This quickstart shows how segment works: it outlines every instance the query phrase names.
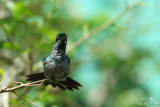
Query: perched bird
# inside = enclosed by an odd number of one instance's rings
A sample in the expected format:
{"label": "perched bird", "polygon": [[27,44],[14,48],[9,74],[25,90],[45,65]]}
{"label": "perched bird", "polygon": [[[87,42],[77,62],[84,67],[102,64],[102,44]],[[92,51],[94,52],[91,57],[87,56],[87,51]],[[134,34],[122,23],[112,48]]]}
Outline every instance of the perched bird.
{"label": "perched bird", "polygon": [[65,90],[67,89],[73,91],[73,89],[78,89],[79,91],[79,87],[82,87],[82,85],[76,81],[69,77],[70,71],[69,72],[70,63],[70,59],[67,57],[66,52],[67,41],[67,37],[65,33],[58,33],[54,44],[53,49],[50,55],[44,58],[42,62],[43,62],[44,70],[44,72],[35,74],[27,75],[26,77],[28,78],[25,80],[29,81],[33,81],[32,82],[41,80],[46,79],[48,80],[43,83],[45,86],[50,84],[53,87],[57,87],[57,86],[62,89]]}

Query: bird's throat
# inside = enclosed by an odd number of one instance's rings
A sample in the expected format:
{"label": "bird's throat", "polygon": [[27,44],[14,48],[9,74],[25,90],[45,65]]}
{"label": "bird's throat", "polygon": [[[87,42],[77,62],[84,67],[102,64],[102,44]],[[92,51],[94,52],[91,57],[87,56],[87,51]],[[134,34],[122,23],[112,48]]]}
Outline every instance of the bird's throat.
{"label": "bird's throat", "polygon": [[66,46],[58,46],[54,45],[53,49],[51,54],[53,55],[51,56],[58,57],[64,58],[66,55]]}

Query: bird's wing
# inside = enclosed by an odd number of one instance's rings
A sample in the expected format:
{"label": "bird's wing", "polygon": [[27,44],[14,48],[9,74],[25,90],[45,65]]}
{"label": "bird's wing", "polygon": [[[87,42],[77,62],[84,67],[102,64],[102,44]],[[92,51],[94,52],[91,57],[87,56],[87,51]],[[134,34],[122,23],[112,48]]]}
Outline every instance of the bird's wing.
{"label": "bird's wing", "polygon": [[66,56],[68,64],[70,65],[71,62],[70,61],[69,57],[67,56]]}

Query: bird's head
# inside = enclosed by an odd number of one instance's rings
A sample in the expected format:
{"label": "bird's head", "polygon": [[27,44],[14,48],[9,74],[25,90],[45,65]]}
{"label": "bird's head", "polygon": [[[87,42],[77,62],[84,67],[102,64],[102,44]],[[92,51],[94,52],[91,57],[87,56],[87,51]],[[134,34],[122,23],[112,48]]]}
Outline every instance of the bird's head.
{"label": "bird's head", "polygon": [[60,49],[66,49],[67,41],[67,35],[64,33],[58,33],[56,37],[55,43],[54,44],[54,48],[57,49],[57,48]]}
{"label": "bird's head", "polygon": [[56,37],[56,42],[59,40],[63,42],[67,42],[67,35],[64,33],[58,33]]}

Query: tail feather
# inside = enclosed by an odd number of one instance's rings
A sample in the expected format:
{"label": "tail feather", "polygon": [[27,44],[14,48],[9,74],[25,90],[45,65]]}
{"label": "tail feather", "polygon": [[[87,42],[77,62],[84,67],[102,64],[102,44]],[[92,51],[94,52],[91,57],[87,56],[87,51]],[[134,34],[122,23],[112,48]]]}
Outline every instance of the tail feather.
{"label": "tail feather", "polygon": [[[49,81],[45,81],[43,82],[44,86],[50,85],[50,82]],[[52,84],[51,83],[51,85],[52,85]],[[56,86],[55,85],[55,87],[56,87]]]}
{"label": "tail feather", "polygon": [[57,83],[51,82],[53,83],[49,82],[50,85],[51,83],[51,86],[55,88],[56,86],[57,88]]}
{"label": "tail feather", "polygon": [[68,80],[66,81],[77,86],[83,87],[83,85],[82,85],[76,81],[69,77],[68,76],[66,80]]}
{"label": "tail feather", "polygon": [[44,72],[40,73],[38,73],[25,76],[27,77],[26,81],[31,81],[32,82],[41,80],[46,79],[45,74],[44,76]]}
{"label": "tail feather", "polygon": [[65,81],[59,81],[59,83],[64,84],[62,85],[66,86],[67,89],[71,91],[73,91],[73,87]]}
{"label": "tail feather", "polygon": [[59,85],[57,86],[63,90],[66,90],[66,86],[62,84],[58,84],[60,83],[56,84]]}
{"label": "tail feather", "polygon": [[[75,89],[79,90],[79,87],[83,87],[81,84],[69,77],[67,77],[65,81],[61,81],[55,82],[44,81],[43,85],[44,83],[44,86],[46,86],[50,84],[51,86],[55,88],[56,86],[57,88],[57,86],[63,90],[69,89],[67,90],[73,91],[73,89]],[[27,77],[26,81],[30,81],[33,82],[41,80],[46,79],[45,74],[44,76],[44,72],[41,73],[33,74],[25,76]]]}
{"label": "tail feather", "polygon": [[67,89],[71,91],[73,91],[73,90],[72,86],[67,86]]}
{"label": "tail feather", "polygon": [[73,89],[75,89],[79,90],[79,87],[83,87],[81,84],[69,77],[67,77],[65,81],[60,81],[61,84],[65,85],[67,89],[73,91]]}

